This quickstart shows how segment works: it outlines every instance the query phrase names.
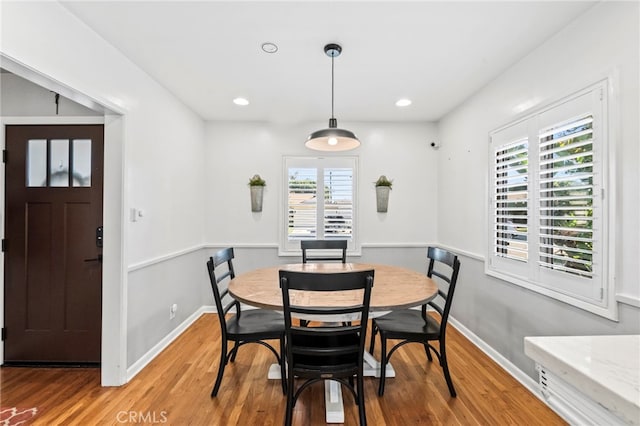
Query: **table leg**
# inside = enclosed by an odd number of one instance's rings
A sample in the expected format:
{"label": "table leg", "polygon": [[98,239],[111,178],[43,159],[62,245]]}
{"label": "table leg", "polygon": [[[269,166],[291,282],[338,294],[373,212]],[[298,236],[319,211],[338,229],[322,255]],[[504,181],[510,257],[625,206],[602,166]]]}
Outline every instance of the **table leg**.
{"label": "table leg", "polygon": [[276,363],[277,364],[271,364],[268,371],[268,379],[271,380],[280,380],[281,378],[281,372],[280,365]]}
{"label": "table leg", "polygon": [[[380,362],[375,358],[369,352],[365,351],[364,354],[364,364],[363,373],[366,378],[368,376],[373,377],[380,377]],[[395,372],[391,364],[387,362],[386,370],[386,374],[385,374],[387,378],[391,377],[395,377]]]}
{"label": "table leg", "polygon": [[[341,387],[340,383],[332,380],[325,380],[325,413],[326,423],[344,423],[344,410]],[[364,376],[376,377],[380,377],[380,362],[374,358],[371,354],[365,351],[364,354]],[[268,373],[268,379],[275,380],[280,380],[281,376],[281,372],[279,364],[271,364]],[[386,377],[395,377],[395,372],[391,364],[387,364],[386,373]]]}
{"label": "table leg", "polygon": [[325,380],[324,384],[325,388],[325,413],[326,423],[344,423],[344,408],[342,396],[341,385],[340,383],[333,380]]}

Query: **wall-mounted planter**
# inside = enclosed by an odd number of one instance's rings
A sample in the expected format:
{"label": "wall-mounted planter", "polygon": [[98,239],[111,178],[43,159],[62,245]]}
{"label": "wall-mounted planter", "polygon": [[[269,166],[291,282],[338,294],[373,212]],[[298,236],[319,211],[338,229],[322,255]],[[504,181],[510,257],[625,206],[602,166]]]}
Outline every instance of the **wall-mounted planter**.
{"label": "wall-mounted planter", "polygon": [[262,212],[263,198],[264,187],[266,186],[266,181],[261,178],[259,174],[255,174],[249,181],[251,201],[251,212]]}
{"label": "wall-mounted planter", "polygon": [[264,186],[250,186],[251,200],[251,212],[261,212],[262,210],[263,198]]}
{"label": "wall-mounted planter", "polygon": [[392,181],[388,179],[385,175],[381,175],[375,183],[376,189],[376,194],[377,212],[387,213],[388,209],[388,203],[390,191],[392,187]]}
{"label": "wall-mounted planter", "polygon": [[376,186],[376,192],[377,212],[387,212],[388,208],[388,204],[390,189],[390,187],[386,186]]}

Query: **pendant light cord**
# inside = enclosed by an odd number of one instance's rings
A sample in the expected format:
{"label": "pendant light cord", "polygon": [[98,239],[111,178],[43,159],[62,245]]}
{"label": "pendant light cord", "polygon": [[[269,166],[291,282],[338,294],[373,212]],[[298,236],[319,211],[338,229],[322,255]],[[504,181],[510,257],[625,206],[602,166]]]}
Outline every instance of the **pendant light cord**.
{"label": "pendant light cord", "polygon": [[331,89],[331,117],[333,120],[334,116],[334,55],[331,55],[331,64],[332,62],[331,69],[331,78],[332,82]]}

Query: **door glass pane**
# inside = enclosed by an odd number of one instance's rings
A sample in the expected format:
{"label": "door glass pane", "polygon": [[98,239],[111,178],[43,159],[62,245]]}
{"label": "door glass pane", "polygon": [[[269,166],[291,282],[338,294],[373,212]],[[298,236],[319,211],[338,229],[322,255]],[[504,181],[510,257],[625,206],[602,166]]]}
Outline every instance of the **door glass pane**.
{"label": "door glass pane", "polygon": [[91,139],[75,139],[73,142],[73,187],[91,187]]}
{"label": "door glass pane", "polygon": [[42,187],[46,186],[47,166],[47,141],[44,139],[33,139],[28,140],[27,163],[27,187]]}
{"label": "door glass pane", "polygon": [[50,187],[69,187],[69,140],[65,139],[52,139],[50,142]]}

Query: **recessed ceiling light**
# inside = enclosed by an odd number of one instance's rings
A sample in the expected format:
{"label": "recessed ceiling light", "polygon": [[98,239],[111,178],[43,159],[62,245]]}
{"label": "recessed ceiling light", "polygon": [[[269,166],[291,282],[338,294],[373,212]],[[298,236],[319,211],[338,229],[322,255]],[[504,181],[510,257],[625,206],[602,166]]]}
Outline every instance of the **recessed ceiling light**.
{"label": "recessed ceiling light", "polygon": [[396,102],[396,106],[400,107],[404,107],[408,106],[412,104],[412,101],[409,99],[401,99]]}
{"label": "recessed ceiling light", "polygon": [[261,45],[262,50],[267,53],[273,53],[277,52],[278,48],[279,47],[275,44],[270,42],[266,42]]}
{"label": "recessed ceiling light", "polygon": [[249,101],[247,99],[240,97],[233,99],[233,103],[240,106],[244,106],[249,105]]}

